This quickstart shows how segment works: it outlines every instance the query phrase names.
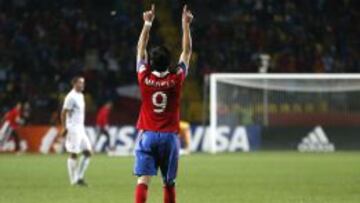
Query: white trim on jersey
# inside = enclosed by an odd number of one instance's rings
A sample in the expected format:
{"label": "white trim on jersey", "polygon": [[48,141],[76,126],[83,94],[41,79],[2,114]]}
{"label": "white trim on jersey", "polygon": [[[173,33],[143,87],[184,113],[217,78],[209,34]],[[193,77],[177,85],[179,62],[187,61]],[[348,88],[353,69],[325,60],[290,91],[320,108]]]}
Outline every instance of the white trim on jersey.
{"label": "white trim on jersey", "polygon": [[139,67],[138,72],[140,73],[144,72],[146,70],[146,66],[143,64]]}
{"label": "white trim on jersey", "polygon": [[157,77],[162,78],[166,77],[169,73],[169,71],[160,72],[158,71],[152,71],[152,74],[156,76]]}

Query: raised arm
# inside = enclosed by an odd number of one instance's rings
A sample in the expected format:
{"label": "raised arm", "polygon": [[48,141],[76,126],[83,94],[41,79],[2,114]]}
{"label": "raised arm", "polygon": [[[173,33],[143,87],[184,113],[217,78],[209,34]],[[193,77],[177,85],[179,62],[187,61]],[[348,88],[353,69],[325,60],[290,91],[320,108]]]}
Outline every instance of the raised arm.
{"label": "raised arm", "polygon": [[144,24],[138,41],[137,50],[137,62],[141,61],[139,60],[143,60],[147,61],[148,60],[148,56],[147,51],[146,51],[149,39],[149,35],[152,24],[155,17],[155,6],[156,5],[152,4],[151,10],[147,11],[144,12],[143,15]]}
{"label": "raised arm", "polygon": [[183,62],[185,63],[188,68],[191,57],[192,51],[192,40],[191,36],[190,25],[193,19],[193,15],[191,11],[189,10],[188,9],[186,4],[183,9],[182,18],[182,27],[183,31],[182,42],[182,51],[179,62]]}

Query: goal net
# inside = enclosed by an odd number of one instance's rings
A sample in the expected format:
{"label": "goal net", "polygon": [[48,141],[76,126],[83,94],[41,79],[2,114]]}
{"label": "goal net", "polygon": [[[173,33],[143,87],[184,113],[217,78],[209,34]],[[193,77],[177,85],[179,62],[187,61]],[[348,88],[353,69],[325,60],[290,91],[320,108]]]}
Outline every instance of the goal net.
{"label": "goal net", "polygon": [[253,125],[264,126],[284,126],[288,127],[311,126],[355,126],[360,124],[360,75],[340,74],[234,74],[212,74],[210,77],[210,101],[209,105],[210,109],[210,150],[214,153],[218,152],[217,148],[219,139],[218,129],[222,126],[249,126]]}

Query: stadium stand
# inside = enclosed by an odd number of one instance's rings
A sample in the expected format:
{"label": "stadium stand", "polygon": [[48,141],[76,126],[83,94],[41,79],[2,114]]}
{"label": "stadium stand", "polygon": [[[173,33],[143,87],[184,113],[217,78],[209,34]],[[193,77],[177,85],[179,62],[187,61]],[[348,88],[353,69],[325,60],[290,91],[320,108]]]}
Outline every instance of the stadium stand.
{"label": "stadium stand", "polygon": [[[143,1],[124,1],[120,0],[104,1],[76,1],[64,0],[52,1],[30,0],[18,0],[10,1],[0,0],[0,102],[1,112],[5,112],[18,100],[27,100],[31,102],[32,112],[30,123],[46,123],[50,120],[51,112],[56,111],[63,96],[69,86],[68,81],[76,74],[83,74],[88,81],[86,94],[89,114],[95,113],[97,106],[110,99],[115,100],[121,114],[130,116],[115,115],[117,123],[133,123],[136,117],[126,111],[137,109],[131,103],[131,109],[120,105],[128,103],[128,98],[120,97],[116,91],[118,87],[135,84],[135,53],[136,41],[141,22],[139,16],[143,9]],[[269,72],[288,73],[360,73],[359,54],[359,15],[355,5],[355,0],[273,0],[228,0],[228,4],[219,4],[215,1],[207,0],[194,0],[190,4],[196,15],[194,26],[194,56],[192,73],[189,78],[190,82],[184,93],[185,97],[183,115],[188,120],[200,122],[199,113],[193,114],[202,110],[202,88],[204,76],[212,72],[258,72],[258,56],[263,53],[269,54],[272,58]],[[162,43],[161,37],[170,48],[180,45],[173,38],[178,38],[180,16],[173,15],[181,8],[181,1],[172,0],[159,5],[159,21],[166,24],[166,29],[158,29],[156,25],[152,37],[152,43]],[[199,97],[188,97],[194,91]],[[88,122],[94,122],[93,116],[89,116]]]}

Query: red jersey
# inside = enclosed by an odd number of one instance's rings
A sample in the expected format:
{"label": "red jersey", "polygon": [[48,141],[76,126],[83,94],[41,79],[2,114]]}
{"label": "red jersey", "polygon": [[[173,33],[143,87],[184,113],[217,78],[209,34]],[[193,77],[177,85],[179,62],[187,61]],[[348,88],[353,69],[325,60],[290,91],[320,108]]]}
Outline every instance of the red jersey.
{"label": "red jersey", "polygon": [[15,107],[14,108],[10,110],[10,111],[6,113],[5,118],[5,120],[9,122],[9,124],[12,129],[16,129],[18,126],[18,118],[20,118],[20,110]]}
{"label": "red jersey", "polygon": [[110,109],[106,106],[101,107],[97,114],[96,121],[97,126],[101,127],[102,128],[103,128],[109,124],[108,119],[110,113]]}
{"label": "red jersey", "polygon": [[141,63],[138,64],[138,81],[141,93],[142,103],[137,125],[137,129],[159,132],[170,132],[177,133],[179,132],[180,110],[180,104],[181,90],[187,73],[187,69],[184,63],[180,63],[178,71],[175,73],[151,71],[149,64]]}

